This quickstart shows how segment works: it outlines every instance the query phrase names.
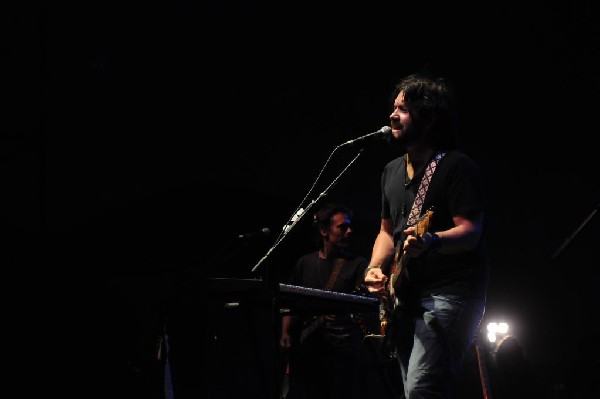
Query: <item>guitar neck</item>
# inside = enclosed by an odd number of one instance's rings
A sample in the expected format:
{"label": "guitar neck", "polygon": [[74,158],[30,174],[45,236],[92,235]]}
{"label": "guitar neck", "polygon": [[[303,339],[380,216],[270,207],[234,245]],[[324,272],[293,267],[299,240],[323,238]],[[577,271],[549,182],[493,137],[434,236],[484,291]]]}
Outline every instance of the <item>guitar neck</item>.
{"label": "guitar neck", "polygon": [[396,280],[405,266],[407,261],[407,257],[402,253],[403,246],[400,240],[396,246],[394,258],[394,262],[391,268],[390,272],[389,285],[392,290]]}

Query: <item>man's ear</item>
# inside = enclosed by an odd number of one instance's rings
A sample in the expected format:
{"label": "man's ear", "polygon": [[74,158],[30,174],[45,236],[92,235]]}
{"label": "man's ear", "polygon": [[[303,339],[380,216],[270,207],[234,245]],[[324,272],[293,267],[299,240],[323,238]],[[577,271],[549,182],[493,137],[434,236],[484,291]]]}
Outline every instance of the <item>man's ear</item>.
{"label": "man's ear", "polygon": [[327,230],[328,229],[322,228],[319,229],[319,230],[321,237],[327,239],[329,234]]}

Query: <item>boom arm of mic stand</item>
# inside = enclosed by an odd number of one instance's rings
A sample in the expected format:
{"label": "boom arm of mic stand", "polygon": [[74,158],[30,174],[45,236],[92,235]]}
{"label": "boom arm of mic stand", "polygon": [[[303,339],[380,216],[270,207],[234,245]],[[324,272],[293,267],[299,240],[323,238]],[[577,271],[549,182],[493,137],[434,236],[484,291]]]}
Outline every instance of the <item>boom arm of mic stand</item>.
{"label": "boom arm of mic stand", "polygon": [[349,163],[340,173],[319,196],[318,196],[316,200],[312,200],[301,215],[297,219],[293,221],[291,225],[286,226],[286,228],[283,234],[274,244],[252,269],[251,271],[254,272],[263,264],[289,233],[308,212],[307,211],[315,205],[321,198],[325,196],[332,187],[336,184],[339,179],[348,169],[356,160],[362,153],[363,149],[361,149]]}
{"label": "boom arm of mic stand", "polygon": [[600,207],[600,203],[598,203],[595,208],[585,219],[573,233],[563,243],[554,253],[551,257],[551,260],[556,260],[562,253],[567,247],[575,237],[582,229],[592,218],[598,211]]}

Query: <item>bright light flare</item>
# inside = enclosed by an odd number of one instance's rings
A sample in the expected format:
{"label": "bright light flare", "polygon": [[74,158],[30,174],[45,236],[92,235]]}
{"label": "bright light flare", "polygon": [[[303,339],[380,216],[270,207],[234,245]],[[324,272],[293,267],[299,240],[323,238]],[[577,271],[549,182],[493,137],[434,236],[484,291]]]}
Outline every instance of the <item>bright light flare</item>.
{"label": "bright light flare", "polygon": [[508,323],[504,322],[491,322],[487,324],[487,332],[488,330],[487,337],[489,342],[495,342],[498,340],[498,336],[503,336],[509,333],[509,327]]}

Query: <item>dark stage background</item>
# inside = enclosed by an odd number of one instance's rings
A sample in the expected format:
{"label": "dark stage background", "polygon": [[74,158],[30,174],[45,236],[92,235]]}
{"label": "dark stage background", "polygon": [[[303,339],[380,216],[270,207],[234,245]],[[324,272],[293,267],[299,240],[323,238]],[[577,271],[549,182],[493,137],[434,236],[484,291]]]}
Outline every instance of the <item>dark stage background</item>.
{"label": "dark stage background", "polygon": [[[486,236],[494,261],[486,320],[501,317],[511,322],[530,360],[555,375],[548,383],[556,397],[581,398],[595,390],[594,371],[598,371],[597,333],[592,329],[598,304],[594,277],[598,264],[598,204],[597,129],[600,83],[598,26],[590,2],[497,2],[468,6],[396,2],[392,6],[299,4],[287,5],[257,1],[175,2],[152,5],[96,1],[60,6],[30,6],[4,13],[7,85],[0,150],[3,194],[0,199],[6,260],[32,280],[56,279],[62,310],[60,328],[65,346],[104,372],[93,376],[94,387],[108,387],[126,397],[161,397],[163,364],[156,359],[157,338],[169,330],[181,397],[260,397],[272,356],[269,313],[258,309],[221,311],[206,293],[205,277],[262,277],[269,270],[279,277],[287,274],[296,256],[313,247],[306,223],[302,220],[255,273],[250,273],[297,207],[317,199],[359,152],[348,146],[334,153],[320,179],[316,179],[336,145],[388,125],[389,96],[397,79],[426,65],[456,81],[462,124],[461,147],[483,167],[489,201]],[[355,208],[356,249],[367,257],[379,226],[379,176],[392,155],[384,142],[368,146],[328,192],[326,199],[343,201]],[[237,235],[268,227],[274,236],[242,241]],[[462,386],[478,398],[476,375]],[[44,326],[56,331],[55,314],[50,312]]]}

